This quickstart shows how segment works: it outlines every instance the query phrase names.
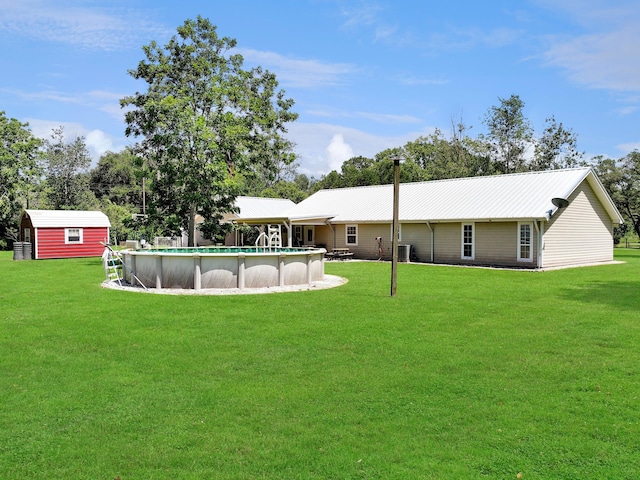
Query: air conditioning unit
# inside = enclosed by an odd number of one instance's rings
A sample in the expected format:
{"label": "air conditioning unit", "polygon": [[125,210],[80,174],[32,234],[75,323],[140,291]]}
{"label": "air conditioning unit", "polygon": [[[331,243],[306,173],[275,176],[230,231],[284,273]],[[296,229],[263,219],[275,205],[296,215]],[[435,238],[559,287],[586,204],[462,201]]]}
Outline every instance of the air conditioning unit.
{"label": "air conditioning unit", "polygon": [[401,262],[410,262],[410,255],[411,245],[398,245],[398,261]]}

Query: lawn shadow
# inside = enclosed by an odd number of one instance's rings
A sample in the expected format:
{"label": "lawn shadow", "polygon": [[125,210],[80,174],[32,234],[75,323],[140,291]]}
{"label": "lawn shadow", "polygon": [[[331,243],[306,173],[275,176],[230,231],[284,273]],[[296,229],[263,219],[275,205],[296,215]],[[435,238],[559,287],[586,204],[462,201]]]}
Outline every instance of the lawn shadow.
{"label": "lawn shadow", "polygon": [[559,296],[568,300],[579,301],[588,304],[596,304],[608,305],[619,310],[636,310],[640,309],[640,297],[638,293],[640,286],[640,281],[636,282],[627,281],[617,282],[595,281],[572,287],[568,287],[560,290]]}

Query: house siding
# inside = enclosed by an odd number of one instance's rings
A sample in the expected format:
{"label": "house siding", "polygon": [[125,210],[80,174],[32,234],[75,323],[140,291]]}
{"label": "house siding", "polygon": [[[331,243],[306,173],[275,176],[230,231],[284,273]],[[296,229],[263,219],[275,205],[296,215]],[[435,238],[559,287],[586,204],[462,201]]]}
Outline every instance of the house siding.
{"label": "house siding", "polygon": [[402,224],[400,245],[411,245],[412,261],[414,260],[420,262],[431,262],[431,231],[426,223],[408,224],[406,223]]}
{"label": "house siding", "polygon": [[532,247],[533,253],[531,261],[518,261],[519,235],[518,222],[464,222],[465,224],[473,223],[475,231],[474,248],[474,259],[462,259],[462,223],[450,223],[432,224],[434,231],[434,257],[435,263],[439,263],[463,265],[480,265],[531,268],[535,268],[538,251],[536,237],[536,231],[532,221]]}
{"label": "house siding", "polygon": [[532,261],[518,261],[519,237],[519,222],[485,222],[483,223],[476,223],[476,253],[475,260],[478,264],[528,268],[536,268],[537,250],[536,231],[532,221],[530,222],[532,231]]}
{"label": "house siding", "polygon": [[317,225],[315,228],[315,241],[316,245],[325,247],[329,252],[333,247],[333,230],[327,225]]}
{"label": "house siding", "polygon": [[[388,223],[379,224],[358,224],[358,245],[346,245],[346,224],[334,224],[335,236],[335,246],[333,238],[333,232],[328,226],[316,227],[316,244],[324,244],[329,251],[333,248],[347,248],[354,253],[354,257],[361,259],[376,259],[381,258],[378,249],[377,237],[381,237],[383,241],[382,259],[390,260],[392,256],[392,225]],[[411,245],[414,259],[421,262],[430,262],[431,250],[431,233],[426,223],[414,224],[401,224],[401,236],[400,245]]]}
{"label": "house siding", "polygon": [[38,228],[36,231],[36,259],[42,259],[84,257],[101,256],[105,247],[99,242],[105,242],[108,238],[108,227],[83,227],[83,244],[65,244],[65,228]]}
{"label": "house siding", "polygon": [[549,267],[587,263],[613,261],[613,226],[611,220],[589,184],[585,180],[574,192],[569,199],[569,206],[557,212],[548,224],[543,239],[543,267]]}
{"label": "house siding", "polygon": [[461,223],[443,223],[441,224],[431,224],[434,231],[434,263],[457,264],[463,263],[469,264],[474,263],[469,260],[461,261]]}

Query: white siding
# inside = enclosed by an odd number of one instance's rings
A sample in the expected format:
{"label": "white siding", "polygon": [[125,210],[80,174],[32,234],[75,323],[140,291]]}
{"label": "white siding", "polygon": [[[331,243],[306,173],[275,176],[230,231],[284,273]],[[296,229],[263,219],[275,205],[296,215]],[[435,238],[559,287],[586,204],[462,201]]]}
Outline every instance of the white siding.
{"label": "white siding", "polygon": [[613,260],[613,229],[612,220],[598,200],[592,188],[587,182],[583,182],[574,192],[569,199],[570,203],[568,207],[556,213],[547,226],[543,239],[543,267],[549,267],[585,263],[604,262]]}

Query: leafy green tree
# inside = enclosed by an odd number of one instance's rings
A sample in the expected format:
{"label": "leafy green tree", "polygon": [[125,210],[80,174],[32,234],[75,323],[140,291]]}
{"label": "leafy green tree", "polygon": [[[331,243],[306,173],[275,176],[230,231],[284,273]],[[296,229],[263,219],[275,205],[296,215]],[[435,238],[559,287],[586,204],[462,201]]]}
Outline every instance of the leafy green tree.
{"label": "leafy green tree", "polygon": [[288,199],[296,203],[298,203],[303,200],[308,196],[307,192],[301,190],[295,182],[282,180],[277,182],[272,186],[262,191],[260,196],[267,198],[279,198]]}
{"label": "leafy green tree", "polygon": [[44,157],[46,178],[46,194],[48,205],[54,209],[90,209],[98,207],[95,197],[89,189],[89,180],[88,169],[91,163],[91,158],[86,146],[84,137],[76,136],[69,144],[65,140],[64,130],[62,126],[52,131],[51,139],[45,141]]}
{"label": "leafy green tree", "polygon": [[566,129],[561,122],[559,125],[553,115],[545,120],[545,128],[541,137],[535,144],[534,155],[530,168],[533,170],[545,170],[575,167],[585,162],[582,161],[583,153],[578,151],[577,146],[577,135],[570,129]]}
{"label": "leafy green tree", "polygon": [[119,153],[107,152],[101,156],[96,166],[90,173],[90,188],[98,199],[107,199],[115,204],[132,206],[132,213],[142,212],[142,171],[138,164],[138,160],[132,150],[128,148]]}
{"label": "leafy green tree", "polygon": [[333,170],[325,175],[317,182],[315,184],[312,189],[313,192],[324,189],[330,189],[341,188],[345,187],[342,176],[335,170]]}
{"label": "leafy green tree", "polygon": [[357,156],[349,159],[344,162],[341,167],[341,171],[342,183],[344,187],[351,187],[380,184],[375,167],[375,160],[361,156]]}
{"label": "leafy green tree", "polygon": [[481,138],[487,140],[491,146],[491,151],[499,173],[508,173],[526,171],[526,152],[533,140],[533,130],[523,112],[525,103],[516,95],[512,95],[507,99],[499,98],[500,105],[491,107],[485,116],[484,122],[488,129],[488,134]]}
{"label": "leafy green tree", "polygon": [[617,207],[627,222],[631,225],[636,235],[640,236],[640,152],[636,150],[630,153],[618,162],[608,158],[598,157],[594,159],[596,163],[594,168],[603,184],[609,193]]}
{"label": "leafy green tree", "polygon": [[386,184],[392,184],[394,181],[394,158],[399,158],[403,160],[400,169],[400,183],[407,183],[421,181],[425,180],[424,171],[413,159],[407,158],[403,148],[391,148],[383,151],[377,154],[375,158],[376,162],[374,166],[376,172],[377,184],[383,185]]}
{"label": "leafy green tree", "polygon": [[26,123],[22,123],[13,118],[7,118],[4,111],[0,111],[0,244],[4,244],[4,238],[17,240],[17,226],[19,215],[23,207],[29,207],[30,196],[34,185],[39,179],[41,172],[39,161],[39,150],[42,144],[41,140],[33,136]]}
{"label": "leafy green tree", "polygon": [[463,132],[455,132],[451,139],[447,140],[439,129],[427,136],[422,136],[412,142],[408,142],[404,147],[407,158],[413,161],[424,170],[423,177],[427,180],[434,180],[465,177],[486,174],[481,167],[483,163],[480,158],[470,149],[471,144],[467,138],[458,134]]}
{"label": "leafy green tree", "polygon": [[152,211],[171,229],[187,229],[190,247],[194,243],[196,214],[200,214],[208,221],[216,221],[224,212],[232,210],[235,198],[241,193],[241,177],[250,173],[275,172],[280,161],[290,165],[295,159],[291,143],[284,138],[285,125],[298,117],[291,110],[293,103],[278,86],[275,75],[261,68],[243,69],[242,55],[229,52],[236,47],[236,40],[226,37],[220,38],[209,20],[198,16],[197,20],[186,20],[163,49],[154,41],[143,48],[146,59],[141,61],[136,69],[128,72],[134,79],[146,81],[147,91],[121,99],[121,105],[133,107],[126,114],[126,135],[141,138],[135,150],[145,158],[152,173],[155,194]]}

